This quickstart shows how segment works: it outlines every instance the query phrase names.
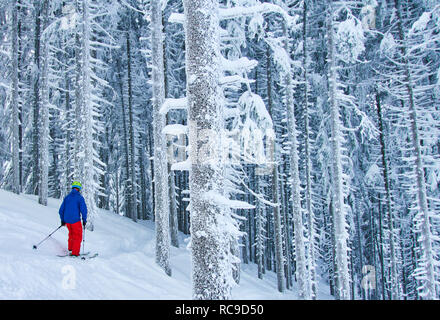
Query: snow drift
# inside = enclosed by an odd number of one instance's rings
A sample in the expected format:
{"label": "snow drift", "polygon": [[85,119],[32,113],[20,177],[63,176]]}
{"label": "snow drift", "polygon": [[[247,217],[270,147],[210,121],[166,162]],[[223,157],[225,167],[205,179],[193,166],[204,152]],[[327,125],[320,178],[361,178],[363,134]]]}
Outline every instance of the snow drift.
{"label": "snow drift", "polygon": [[[61,200],[49,198],[47,208],[38,204],[36,196],[14,194],[0,189],[0,299],[139,299],[170,300],[191,299],[191,269],[190,252],[186,249],[187,237],[179,233],[180,248],[172,247],[171,254],[172,277],[168,277],[161,268],[156,265],[154,252],[155,242],[154,222],[148,221],[136,222],[108,211],[100,210],[96,218],[94,232],[85,232],[85,251],[99,252],[99,257],[83,261],[76,258],[56,256],[65,252],[67,244],[67,228],[62,228],[35,250],[31,248],[58,227],[60,223],[58,213]],[[282,294],[277,291],[275,273],[267,272],[264,280],[257,279],[256,265],[242,265],[241,283],[233,289],[233,298],[253,300],[264,299],[297,299],[296,291],[288,291]],[[320,299],[332,298],[323,292],[329,292],[323,286],[320,290]]]}

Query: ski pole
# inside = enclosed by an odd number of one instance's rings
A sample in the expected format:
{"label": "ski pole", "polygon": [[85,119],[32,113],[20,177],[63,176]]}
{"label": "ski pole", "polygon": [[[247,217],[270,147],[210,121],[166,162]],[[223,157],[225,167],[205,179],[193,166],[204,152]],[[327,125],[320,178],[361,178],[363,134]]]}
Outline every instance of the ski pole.
{"label": "ski pole", "polygon": [[85,225],[83,225],[83,236],[82,245],[83,249],[82,247],[83,254],[83,256],[85,252],[84,249],[85,235]]}
{"label": "ski pole", "polygon": [[37,244],[38,245],[33,245],[33,249],[37,249],[37,248],[40,244],[46,240],[59,229],[63,226],[61,225],[51,233],[44,239]]}

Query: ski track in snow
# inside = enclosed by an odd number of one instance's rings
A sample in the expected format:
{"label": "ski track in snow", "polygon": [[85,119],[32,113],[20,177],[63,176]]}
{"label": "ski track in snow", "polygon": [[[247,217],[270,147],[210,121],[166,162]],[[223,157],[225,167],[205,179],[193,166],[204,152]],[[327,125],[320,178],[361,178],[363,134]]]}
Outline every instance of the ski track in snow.
{"label": "ski track in snow", "polygon": [[[61,228],[35,250],[31,247],[43,239],[60,225],[58,210],[62,200],[50,198],[47,208],[38,204],[36,196],[14,194],[0,189],[0,299],[83,299],[139,299],[172,300],[191,299],[191,264],[190,253],[186,248],[185,235],[179,233],[180,248],[171,247],[171,258],[172,276],[168,277],[165,273],[155,262],[155,238],[154,223],[150,221],[142,221],[137,223],[108,211],[100,210],[96,218],[94,232],[85,231],[85,251],[99,252],[99,256],[86,261],[69,257],[58,257],[57,254],[63,254],[67,249],[67,228]],[[264,280],[258,279],[256,265],[243,265],[240,284],[232,289],[233,299],[257,300],[276,299],[297,299],[295,288],[284,293],[278,293],[275,273],[267,271]],[[327,286],[321,285],[318,297],[322,299],[330,299]]]}

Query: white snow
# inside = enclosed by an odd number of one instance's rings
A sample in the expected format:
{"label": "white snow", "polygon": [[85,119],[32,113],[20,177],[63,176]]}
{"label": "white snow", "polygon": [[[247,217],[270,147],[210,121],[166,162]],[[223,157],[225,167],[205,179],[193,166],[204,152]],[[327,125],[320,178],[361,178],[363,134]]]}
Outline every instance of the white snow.
{"label": "white snow", "polygon": [[174,135],[176,135],[187,134],[188,130],[188,128],[186,125],[176,124],[171,124],[165,126],[162,131],[163,134]]}
{"label": "white snow", "polygon": [[211,191],[206,192],[204,196],[206,200],[211,200],[209,201],[217,204],[217,205],[226,207],[234,209],[253,209],[256,207],[244,201],[236,200],[229,199],[221,194],[220,194],[215,191],[211,190]]}
{"label": "white snow", "polygon": [[236,72],[240,72],[244,70],[248,71],[256,67],[258,63],[256,60],[249,60],[248,58],[244,57],[235,60],[231,60],[225,59],[222,55],[221,57],[221,62],[223,70],[223,71]]}
{"label": "white snow", "polygon": [[[220,19],[224,20],[237,18],[245,16],[253,16],[259,14],[276,13],[280,14],[287,23],[293,25],[295,22],[296,18],[289,15],[284,9],[279,6],[275,4],[267,3],[261,3],[256,5],[248,7],[237,6],[228,8],[220,8],[219,11]],[[167,21],[170,23],[176,23],[183,24],[185,20],[184,14],[180,13],[172,13]]]}
{"label": "white snow", "polygon": [[165,114],[172,109],[186,109],[187,107],[187,101],[186,97],[177,99],[169,98],[165,99],[165,100],[159,111],[160,114]]}
{"label": "white snow", "polygon": [[[58,213],[61,200],[49,198],[47,208],[38,204],[36,196],[14,194],[0,189],[0,299],[86,299],[141,299],[150,300],[191,299],[191,264],[190,253],[183,245],[179,248],[171,247],[171,260],[172,276],[168,277],[155,262],[155,241],[154,222],[144,221],[136,223],[129,219],[105,210],[99,210],[95,220],[95,228],[93,232],[85,231],[85,251],[98,252],[99,256],[93,259],[83,261],[68,257],[62,258],[55,255],[65,253],[67,242],[67,228],[61,228],[35,250],[31,248],[58,227],[60,223]],[[282,294],[277,291],[276,276],[274,272],[267,271],[264,280],[258,280],[256,264],[242,265],[241,284],[233,288],[232,299],[266,300],[273,299],[297,299],[296,290],[289,290]],[[326,286],[320,284],[319,299],[331,299]],[[182,245],[189,239],[179,232],[179,240]]]}
{"label": "white snow", "polygon": [[340,60],[341,58],[346,62],[355,62],[361,54],[365,49],[364,43],[365,43],[364,31],[361,24],[356,20],[352,18],[347,19],[339,23],[338,22],[336,35],[337,39],[337,46]]}
{"label": "white snow", "polygon": [[431,18],[431,12],[424,12],[420,17],[413,25],[411,29],[409,30],[409,34],[411,35],[416,32],[419,31],[423,31],[427,26]]}

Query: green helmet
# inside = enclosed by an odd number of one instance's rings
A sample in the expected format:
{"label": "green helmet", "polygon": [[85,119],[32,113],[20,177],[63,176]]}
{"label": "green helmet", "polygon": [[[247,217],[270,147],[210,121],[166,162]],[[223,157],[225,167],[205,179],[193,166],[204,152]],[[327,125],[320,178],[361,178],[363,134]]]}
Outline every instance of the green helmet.
{"label": "green helmet", "polygon": [[78,188],[80,191],[82,188],[82,186],[80,182],[76,181],[75,180],[72,184],[72,188]]}

